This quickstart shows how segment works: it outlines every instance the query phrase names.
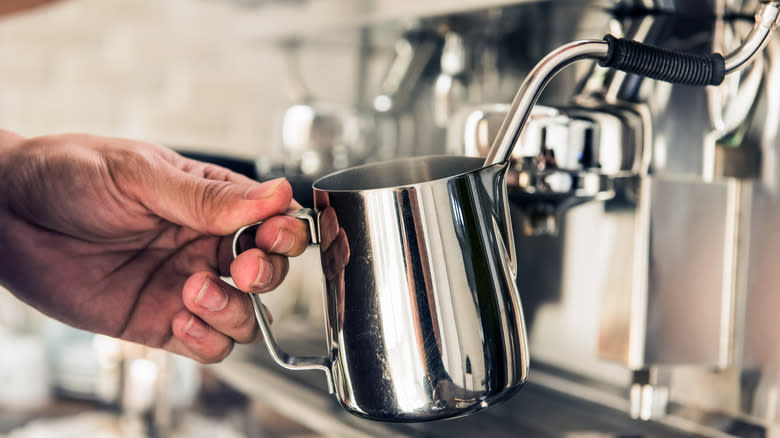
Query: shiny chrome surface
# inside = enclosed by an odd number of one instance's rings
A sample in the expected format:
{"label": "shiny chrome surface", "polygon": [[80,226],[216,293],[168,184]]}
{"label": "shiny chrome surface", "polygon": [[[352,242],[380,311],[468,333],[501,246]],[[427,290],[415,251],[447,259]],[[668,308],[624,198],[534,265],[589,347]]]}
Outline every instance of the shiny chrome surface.
{"label": "shiny chrome surface", "polygon": [[275,134],[274,145],[276,149],[269,154],[261,154],[257,159],[258,172],[268,174],[276,170],[287,176],[297,176],[318,177],[335,170],[363,163],[374,146],[374,116],[347,105],[326,102],[304,101],[286,108]]}
{"label": "shiny chrome surface", "polygon": [[[657,83],[618,73],[611,74],[594,67],[591,79],[607,78],[605,91],[577,101],[585,113],[598,109],[634,113],[637,151],[634,167],[628,172],[637,174],[637,185],[624,197],[608,202],[602,212],[589,208],[590,220],[568,226],[566,241],[591,241],[578,252],[567,246],[560,261],[546,259],[538,265],[563,263],[563,276],[569,280],[557,302],[538,314],[536,325],[531,327],[531,340],[539,359],[562,365],[565,369],[593,373],[572,357],[572,350],[552,346],[570,335],[556,327],[574,315],[581,323],[589,319],[570,304],[581,301],[571,296],[582,293],[582,283],[592,281],[599,285],[601,325],[597,336],[599,353],[603,358],[617,360],[638,373],[657,373],[656,365],[667,367],[664,380],[630,381],[632,415],[650,420],[666,413],[668,401],[733,413],[746,409],[739,402],[739,383],[741,317],[751,329],[750,353],[760,352],[762,371],[777,360],[767,342],[767,316],[775,301],[766,299],[772,294],[756,290],[747,295],[753,312],[765,318],[759,323],[742,311],[750,275],[745,273],[747,228],[744,215],[751,207],[743,200],[751,196],[744,183],[723,177],[729,173],[712,171],[715,162],[746,157],[758,162],[744,163],[757,170],[762,155],[774,163],[774,146],[767,144],[767,138],[776,138],[776,104],[762,108],[775,117],[765,128],[762,152],[753,152],[743,130],[764,119],[753,120],[755,111],[761,111],[756,78],[762,76],[765,85],[771,71],[755,53],[767,39],[754,32],[742,40],[727,32],[731,39],[717,50],[735,48],[727,66],[731,74],[744,62],[757,61],[744,75],[734,75],[720,89],[707,91]],[[674,28],[684,27],[674,20],[651,19],[628,31],[643,35],[648,44],[668,45]],[[768,394],[777,390],[776,373],[761,379],[755,410],[776,419],[777,409],[766,414]],[[698,42],[688,36],[676,43],[689,50],[692,44],[705,53],[714,49],[700,42],[708,38],[706,25],[702,24]],[[759,12],[757,28],[768,23],[774,26],[775,16]],[[751,259],[752,267],[771,259]],[[600,230],[597,238],[585,238],[595,230]],[[617,135],[612,141],[614,146],[624,139]],[[753,239],[766,241],[767,233]],[[756,310],[758,301],[769,304]],[[521,150],[523,142],[509,146]],[[738,175],[757,175],[756,170]],[[527,247],[520,238],[518,248]],[[582,213],[570,216],[583,220]]]}
{"label": "shiny chrome surface", "polygon": [[379,92],[373,102],[374,109],[379,113],[396,112],[407,109],[411,97],[424,70],[434,57],[440,46],[439,36],[432,32],[421,30],[408,32],[395,43],[395,57],[388,69],[379,87]]}
{"label": "shiny chrome surface", "polygon": [[[624,259],[620,273],[611,274],[601,300],[603,309],[599,337],[600,354],[603,358],[622,363],[636,371],[652,366],[691,365],[722,369],[730,365],[732,348],[730,341],[733,330],[733,250],[737,235],[734,205],[736,193],[729,183],[707,183],[669,178],[649,177],[642,180],[639,204],[635,211],[625,210],[608,215],[620,215],[634,227],[625,229],[625,235],[634,235],[628,255],[617,251],[612,260],[613,265]],[[628,287],[632,294],[625,294]]]}
{"label": "shiny chrome surface", "polygon": [[[319,179],[313,184],[318,230],[313,242],[319,242],[324,276],[329,358],[303,358],[285,353],[276,343],[256,294],[252,296],[256,315],[272,358],[283,367],[294,370],[319,369],[325,371],[342,406],[357,415],[376,420],[408,422],[433,420],[465,415],[483,409],[514,394],[527,378],[529,362],[523,314],[516,282],[515,250],[505,183],[506,164],[482,168],[482,158],[440,156],[401,160],[347,169]],[[313,217],[304,211],[298,215],[313,222]],[[242,231],[234,237],[234,254]]]}
{"label": "shiny chrome surface", "polygon": [[[774,333],[767,317],[775,307],[767,273],[760,281],[754,274],[758,265],[775,258],[768,253],[775,225],[766,226],[758,234],[750,231],[751,217],[772,225],[775,217],[749,199],[759,192],[750,181],[725,177],[731,174],[747,178],[757,172],[711,172],[716,158],[727,159],[730,166],[739,165],[737,161],[749,156],[752,170],[776,151],[777,112],[772,110],[778,95],[771,72],[777,69],[770,61],[776,50],[776,39],[748,70],[734,74],[718,89],[699,90],[615,76],[606,93],[599,93],[615,106],[639,102],[647,108],[648,149],[651,153],[650,175],[643,177],[634,208],[609,203],[603,212],[592,211],[589,218],[577,217],[584,227],[574,227],[573,233],[588,234],[594,225],[602,230],[596,240],[608,251],[589,266],[594,270],[586,278],[603,285],[598,340],[601,358],[617,361],[636,371],[651,372],[659,365],[670,374],[664,382],[631,383],[632,392],[639,386],[642,393],[631,392],[632,411],[640,418],[657,418],[673,410],[656,406],[665,398],[674,405],[693,406],[737,416],[756,414],[772,396],[766,390],[775,386],[766,362],[751,362],[756,353],[771,357],[775,348],[767,333]],[[696,45],[702,53],[713,49],[725,53],[743,45],[749,22],[719,21],[715,29],[726,29],[713,35],[708,23],[692,34],[690,26],[683,27],[678,21],[654,17],[640,24],[649,43],[694,47],[693,38],[677,41],[669,34],[697,35],[700,42],[714,39],[714,43]],[[743,343],[743,323],[752,330],[750,343]],[[582,260],[593,255],[589,250],[572,256]],[[746,249],[755,241],[762,241],[762,250]],[[773,195],[762,198],[761,206],[771,205]],[[594,70],[593,78],[611,77]],[[751,354],[740,353],[750,344]],[[756,76],[763,85],[755,88]],[[599,272],[598,266],[612,267]],[[755,133],[746,135],[747,126]],[[727,149],[728,156],[717,155]]]}
{"label": "shiny chrome surface", "polygon": [[[465,155],[475,157],[485,157],[489,153],[491,145],[495,140],[503,122],[511,108],[509,104],[482,104],[474,106],[468,106],[460,110],[452,119],[448,127],[447,138],[447,152],[454,155]],[[546,140],[544,131],[550,120],[562,114],[557,108],[541,105],[535,105],[531,110],[527,120],[525,128],[518,137],[511,155],[511,160],[518,160],[529,157],[536,157]]]}
{"label": "shiny chrome surface", "polygon": [[771,39],[774,29],[780,22],[780,1],[763,0],[755,16],[755,23],[753,29],[739,48],[725,58],[725,69],[727,75],[747,65],[759,56]]}
{"label": "shiny chrome surface", "polygon": [[[564,68],[577,60],[586,59],[602,59],[607,55],[608,47],[606,41],[594,40],[585,40],[566,44],[554,50],[539,62],[524,81],[514,98],[508,114],[498,133],[485,161],[485,166],[509,161],[514,147],[535,104],[544,89],[551,79]],[[754,30],[745,42],[729,56],[726,66],[727,73],[732,73],[754,59],[767,43],[780,18],[779,2],[769,1],[761,4],[758,11]]]}
{"label": "shiny chrome surface", "polygon": [[271,149],[257,155],[256,166],[259,174],[266,175],[274,174],[295,177],[315,178],[335,170],[364,163],[375,147],[376,140],[374,115],[361,109],[359,103],[351,104],[320,99],[304,78],[305,69],[301,66],[301,40],[292,39],[279,45],[287,65],[286,80],[286,90],[292,104],[285,109],[274,122],[275,127],[271,141]]}
{"label": "shiny chrome surface", "polygon": [[513,147],[522,131],[523,127],[542,91],[552,78],[564,68],[575,61],[583,59],[600,59],[607,55],[608,46],[605,41],[595,40],[588,40],[569,43],[553,51],[540,61],[529,74],[518,91],[512,103],[508,114],[498,133],[494,142],[485,160],[485,166],[509,161]]}
{"label": "shiny chrome surface", "polygon": [[433,89],[433,114],[435,123],[439,126],[446,127],[458,107],[466,100],[467,85],[468,52],[462,36],[456,32],[450,31],[445,33],[440,62],[440,72],[435,81]]}
{"label": "shiny chrome surface", "polygon": [[[611,33],[662,47],[698,54],[727,53],[727,70],[734,71],[719,88],[703,89],[667,84],[579,63],[561,72],[547,87],[539,102],[553,108],[605,111],[620,118],[625,110],[640,123],[630,123],[640,146],[634,176],[615,178],[615,197],[602,203],[584,203],[560,216],[557,235],[526,234],[522,223],[527,212],[513,198],[511,172],[507,173],[517,252],[519,278],[535,363],[553,367],[563,390],[583,395],[583,388],[619,388],[614,405],[629,409],[632,416],[678,424],[681,416],[700,427],[703,436],[772,436],[780,430],[779,390],[780,373],[777,262],[780,255],[777,222],[780,212],[778,151],[780,47],[776,34],[750,66],[737,70],[761,45],[750,34],[759,0],[645,0],[529,2],[497,8],[517,12],[501,19],[499,25],[517,31],[517,38],[491,40],[496,60],[492,77],[503,81],[499,92],[483,93],[483,89],[496,90],[474,65],[465,69],[467,99],[456,110],[494,102],[507,103],[523,78],[543,54],[568,41],[595,38]],[[423,154],[419,147],[435,147],[439,130],[432,116],[422,117],[433,105],[434,83],[422,79],[407,110],[398,114],[415,135],[405,135],[409,153]],[[364,6],[366,15],[384,7],[449,22],[461,2],[411,2],[403,1]],[[476,125],[474,147],[495,136],[495,125],[486,112]],[[473,416],[491,436],[493,420],[511,423],[528,412],[518,408],[515,417]],[[458,27],[458,34],[469,51],[482,39],[468,28]],[[475,11],[462,14],[469,17],[486,11],[484,2],[470,1]],[[402,24],[397,15],[389,15],[394,24]],[[346,21],[365,23],[364,16]],[[376,19],[369,26],[383,27]]]}
{"label": "shiny chrome surface", "polygon": [[513,268],[512,235],[504,180],[505,164],[482,169],[480,158],[450,157],[426,157],[362,166],[327,176],[315,182],[315,208],[319,211],[322,263],[325,274],[329,345],[337,397],[348,410],[368,418],[393,421],[417,421],[439,419],[475,412],[515,393],[527,377],[529,362],[523,316]]}
{"label": "shiny chrome surface", "polygon": [[765,82],[756,111],[757,115],[744,141],[761,152],[760,173],[756,178],[742,182],[746,195],[740,205],[741,211],[750,213],[743,215],[747,230],[740,249],[741,263],[738,277],[743,307],[736,323],[743,329],[737,335],[741,348],[737,352],[744,369],[752,375],[756,383],[754,399],[747,409],[758,418],[770,425],[772,433],[780,432],[780,410],[777,403],[777,395],[780,388],[780,348],[780,318],[776,318],[780,303],[780,285],[778,281],[776,260],[780,257],[780,235],[777,231],[780,214],[780,167],[777,160],[780,155],[780,108],[777,104],[780,100],[780,40],[776,36],[769,46]]}
{"label": "shiny chrome surface", "polygon": [[[641,116],[628,108],[617,108],[604,105],[596,107],[561,107],[535,106],[530,113],[524,129],[517,139],[510,156],[513,165],[510,169],[519,169],[518,164],[529,165],[538,171],[550,170],[594,173],[613,176],[627,176],[643,172],[643,141]],[[448,132],[448,149],[451,153],[472,156],[486,156],[492,143],[497,137],[499,127],[509,111],[508,105],[495,104],[467,108],[453,121]],[[528,190],[543,192],[543,188]],[[550,191],[556,192],[553,186]]]}
{"label": "shiny chrome surface", "polygon": [[[644,136],[642,116],[630,108],[617,108],[606,105],[587,107],[553,107],[537,105],[532,110],[524,128],[513,147],[507,179],[510,200],[523,209],[518,228],[528,235],[558,234],[560,220],[567,210],[588,201],[603,201],[614,197],[615,179],[646,173]],[[478,156],[486,156],[509,109],[508,105],[493,104],[466,108],[452,122],[448,131],[448,149],[451,153]]]}

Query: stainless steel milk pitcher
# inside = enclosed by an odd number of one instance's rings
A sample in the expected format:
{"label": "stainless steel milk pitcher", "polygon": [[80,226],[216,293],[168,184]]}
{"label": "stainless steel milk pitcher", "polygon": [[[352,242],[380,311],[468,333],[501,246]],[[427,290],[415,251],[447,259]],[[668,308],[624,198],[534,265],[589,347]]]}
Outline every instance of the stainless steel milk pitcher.
{"label": "stainless steel milk pitcher", "polygon": [[529,366],[525,325],[516,283],[515,254],[505,185],[506,163],[485,167],[481,158],[441,156],[413,158],[356,167],[328,175],[314,182],[315,211],[298,213],[312,224],[313,242],[319,242],[325,286],[329,357],[300,358],[284,353],[275,342],[255,295],[256,314],[271,354],[281,366],[292,369],[323,369],[340,403],[350,412],[366,418],[389,421],[424,421],[460,416],[480,410],[515,393],[527,377]]}
{"label": "stainless steel milk pitcher", "polygon": [[[322,271],[324,275],[329,353],[326,357],[299,357],[287,354],[275,343],[257,295],[252,295],[256,315],[270,353],[279,364],[289,369],[320,369],[328,375],[328,384],[346,410],[367,418],[392,421],[419,421],[440,419],[473,413],[513,394],[527,378],[529,363],[525,326],[516,281],[515,252],[508,210],[505,178],[512,152],[534,105],[547,83],[562,69],[577,60],[597,60],[600,65],[664,81],[693,85],[719,85],[725,76],[747,65],[765,46],[780,18],[780,0],[761,0],[755,26],[744,45],[724,58],[718,54],[703,57],[677,53],[613,37],[569,43],[551,52],[532,69],[519,90],[485,159],[449,156],[412,158],[351,168],[325,176],[314,183],[315,210],[297,214],[311,225],[312,242],[320,245]],[[234,238],[234,253],[242,230]]]}

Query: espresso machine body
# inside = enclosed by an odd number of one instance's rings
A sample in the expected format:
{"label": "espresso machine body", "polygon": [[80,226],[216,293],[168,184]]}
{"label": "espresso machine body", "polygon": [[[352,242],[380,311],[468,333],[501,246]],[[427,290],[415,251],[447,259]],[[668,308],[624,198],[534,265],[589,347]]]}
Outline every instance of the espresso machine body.
{"label": "espresso machine body", "polygon": [[[518,287],[527,324],[531,367],[529,381],[563,382],[558,389],[582,396],[624,410],[626,416],[648,420],[681,419],[706,429],[746,436],[760,429],[765,436],[780,432],[780,409],[775,401],[780,387],[780,289],[775,266],[780,256],[780,177],[778,128],[780,124],[780,46],[775,36],[750,66],[727,77],[721,86],[699,87],[669,84],[599,67],[595,62],[581,62],[559,73],[545,89],[514,149],[507,178],[516,249]],[[741,45],[751,29],[759,0],[560,0],[550,1],[463,2],[464,8],[411,7],[387,21],[362,23],[361,40],[379,48],[380,69],[364,69],[357,105],[373,114],[377,136],[370,161],[391,157],[437,154],[485,156],[516,91],[537,61],[562,43],[609,34],[691,54],[729,53]]]}
{"label": "espresso machine body", "polygon": [[[773,316],[780,306],[772,265],[780,250],[774,229],[778,215],[777,170],[773,160],[777,153],[778,97],[776,40],[752,66],[728,78],[721,86],[701,88],[663,83],[587,64],[565,71],[550,83],[517,145],[508,181],[513,206],[520,276],[533,360],[556,369],[623,388],[631,417],[649,419],[690,411],[692,405],[703,412],[726,413],[773,430],[778,410],[770,400],[778,387],[776,367],[780,323]],[[499,56],[517,55],[513,62],[473,60],[466,72],[468,92],[454,111],[445,134],[449,152],[485,154],[512,94],[507,92],[533,65],[527,61],[563,42],[617,32],[626,38],[689,53],[728,52],[738,47],[751,28],[756,2],[569,2],[561,1],[508,7],[496,19],[513,21],[516,26],[497,26],[507,33],[491,36]],[[527,169],[546,171],[542,186],[529,184]],[[485,40],[464,30],[461,45],[477,46]]]}
{"label": "espresso machine body", "polygon": [[[778,288],[772,267],[780,248],[776,243],[777,170],[773,164],[777,149],[778,113],[771,108],[778,102],[776,40],[752,66],[729,78],[719,87],[698,88],[655,81],[590,65],[553,80],[550,95],[541,97],[548,112],[529,123],[515,150],[519,178],[509,195],[514,201],[519,267],[534,280],[519,285],[526,307],[533,359],[563,371],[624,387],[631,417],[649,419],[694,411],[725,413],[773,431],[778,410],[772,400],[778,386],[776,368]],[[728,52],[738,47],[750,29],[755,2],[616,2],[601,10],[602,4],[548,3],[549,12],[579,10],[573,23],[569,40],[617,31],[629,39],[690,53]],[[525,169],[550,171],[551,156],[556,174],[563,169],[586,182],[556,192],[554,184],[545,183],[545,191],[523,186]],[[549,32],[527,29],[536,43],[545,45]],[[488,132],[494,126],[487,115],[475,123]],[[472,136],[464,135],[463,145],[476,143]],[[474,130],[457,128],[454,138]]]}

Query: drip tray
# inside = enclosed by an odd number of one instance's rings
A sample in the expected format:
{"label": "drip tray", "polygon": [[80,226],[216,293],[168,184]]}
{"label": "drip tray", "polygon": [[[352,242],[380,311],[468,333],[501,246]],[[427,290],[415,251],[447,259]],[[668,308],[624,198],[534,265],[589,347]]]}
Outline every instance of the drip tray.
{"label": "drip tray", "polygon": [[[614,407],[619,404],[628,408],[628,402],[614,396],[611,402],[612,408],[584,399],[599,391],[579,384],[568,387],[565,379],[555,377],[541,367],[532,366],[529,381],[517,395],[482,412],[461,418],[436,422],[407,424],[374,422],[353,416],[340,407],[335,398],[327,393],[325,378],[321,371],[292,372],[281,368],[273,362],[263,345],[239,346],[225,362],[214,367],[213,371],[227,383],[248,396],[272,404],[283,414],[315,431],[332,436],[374,437],[381,436],[442,437],[489,436],[493,438],[526,436],[588,438],[613,437],[653,437],[664,438],[706,436],[696,434],[694,430],[681,431],[656,422],[631,421],[626,412]],[[316,353],[323,348],[323,341],[283,336],[283,330],[277,330],[280,344],[292,352]]]}

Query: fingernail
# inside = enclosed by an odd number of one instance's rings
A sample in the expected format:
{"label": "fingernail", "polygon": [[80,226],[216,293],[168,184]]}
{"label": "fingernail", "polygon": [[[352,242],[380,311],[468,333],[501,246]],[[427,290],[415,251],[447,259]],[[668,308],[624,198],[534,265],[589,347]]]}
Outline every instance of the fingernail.
{"label": "fingernail", "polygon": [[210,311],[219,311],[226,307],[228,303],[228,297],[225,291],[211,281],[207,279],[194,299],[194,302]]}
{"label": "fingernail", "polygon": [[291,250],[295,242],[295,238],[294,234],[284,228],[280,228],[272,245],[271,246],[270,251],[275,253],[284,254]]}
{"label": "fingernail", "polygon": [[273,272],[273,267],[271,263],[265,257],[259,257],[259,269],[257,277],[253,284],[254,288],[260,289],[265,287],[270,284],[272,278]]}
{"label": "fingernail", "polygon": [[278,178],[276,179],[270,180],[263,183],[250,189],[244,194],[244,198],[248,200],[262,200],[273,196],[276,191],[279,187],[285,180],[285,178]]}
{"label": "fingernail", "polygon": [[201,321],[193,315],[191,315],[190,319],[184,328],[184,332],[190,336],[194,338],[199,339],[204,338],[210,329]]}

